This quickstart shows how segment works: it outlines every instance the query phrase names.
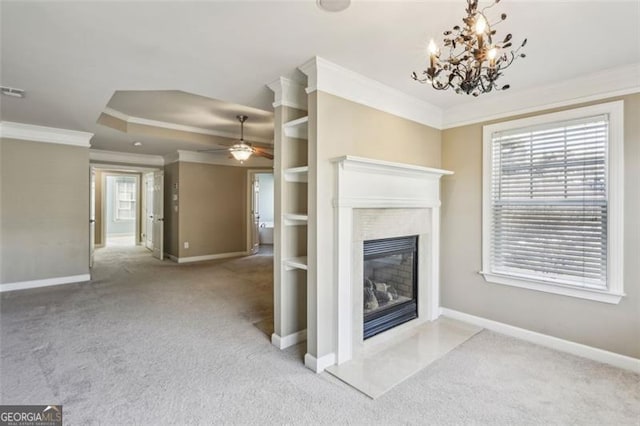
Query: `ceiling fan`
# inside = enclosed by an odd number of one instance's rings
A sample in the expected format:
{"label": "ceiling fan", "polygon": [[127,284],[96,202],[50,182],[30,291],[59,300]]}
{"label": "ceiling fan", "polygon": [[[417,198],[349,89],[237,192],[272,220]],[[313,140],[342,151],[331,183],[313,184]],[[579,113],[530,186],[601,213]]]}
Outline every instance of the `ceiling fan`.
{"label": "ceiling fan", "polygon": [[244,123],[249,117],[245,115],[237,115],[236,117],[241,125],[241,135],[240,140],[228,148],[220,149],[201,150],[200,152],[221,152],[225,151],[230,154],[230,158],[234,158],[242,163],[248,159],[252,155],[260,156],[269,159],[273,159],[274,157],[272,153],[268,152],[265,148],[255,147],[244,141]]}

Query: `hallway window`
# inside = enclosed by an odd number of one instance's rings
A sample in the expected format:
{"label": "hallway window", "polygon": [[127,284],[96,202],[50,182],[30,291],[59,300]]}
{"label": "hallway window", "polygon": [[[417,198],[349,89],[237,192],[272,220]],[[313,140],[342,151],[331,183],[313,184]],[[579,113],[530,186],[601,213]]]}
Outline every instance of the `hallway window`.
{"label": "hallway window", "polygon": [[122,176],[116,179],[116,189],[115,193],[116,199],[114,204],[115,210],[114,215],[116,221],[127,221],[135,219],[136,209],[136,193],[135,189],[136,181],[135,177]]}

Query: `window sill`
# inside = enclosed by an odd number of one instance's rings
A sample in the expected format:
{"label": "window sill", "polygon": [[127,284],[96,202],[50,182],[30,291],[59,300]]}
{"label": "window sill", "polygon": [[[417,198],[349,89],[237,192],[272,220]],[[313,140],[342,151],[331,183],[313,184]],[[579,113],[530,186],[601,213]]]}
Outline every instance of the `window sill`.
{"label": "window sill", "polygon": [[487,282],[539,291],[595,301],[612,304],[618,304],[626,294],[593,289],[575,287],[558,284],[550,284],[545,282],[526,279],[480,271],[480,273]]}

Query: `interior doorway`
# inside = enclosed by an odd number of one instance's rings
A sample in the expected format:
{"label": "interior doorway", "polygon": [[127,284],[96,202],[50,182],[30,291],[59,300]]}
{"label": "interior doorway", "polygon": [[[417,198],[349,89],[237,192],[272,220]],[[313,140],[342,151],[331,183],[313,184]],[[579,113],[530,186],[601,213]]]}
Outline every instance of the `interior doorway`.
{"label": "interior doorway", "polygon": [[154,258],[163,259],[164,219],[164,171],[159,169],[132,166],[130,167],[101,164],[91,164],[90,223],[90,266],[92,268],[96,250],[108,247],[110,251],[133,247],[146,248]]}
{"label": "interior doorway", "polygon": [[104,219],[103,225],[105,238],[105,245],[109,247],[118,246],[133,246],[137,243],[136,239],[137,231],[140,227],[138,210],[140,195],[140,175],[136,174],[106,173],[104,177],[105,188],[104,193],[103,215]]}
{"label": "interior doorway", "polygon": [[261,170],[250,170],[248,175],[249,177],[249,215],[248,244],[250,253],[255,254],[264,246],[272,247],[274,235],[274,178],[272,172]]}

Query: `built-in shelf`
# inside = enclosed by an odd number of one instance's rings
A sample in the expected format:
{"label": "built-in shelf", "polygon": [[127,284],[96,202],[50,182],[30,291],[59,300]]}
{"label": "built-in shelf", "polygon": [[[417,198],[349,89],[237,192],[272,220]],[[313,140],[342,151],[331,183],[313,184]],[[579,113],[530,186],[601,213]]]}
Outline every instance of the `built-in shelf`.
{"label": "built-in shelf", "polygon": [[308,115],[288,122],[283,125],[283,129],[284,133],[287,137],[308,140]]}
{"label": "built-in shelf", "polygon": [[284,221],[285,225],[291,226],[306,225],[308,220],[308,216],[306,214],[290,213],[289,213],[284,215]]}
{"label": "built-in shelf", "polygon": [[284,170],[284,176],[286,181],[291,182],[307,182],[308,178],[308,166],[289,168]]}
{"label": "built-in shelf", "polygon": [[302,256],[300,257],[296,257],[284,260],[283,262],[286,270],[298,269],[307,270],[307,256]]}

